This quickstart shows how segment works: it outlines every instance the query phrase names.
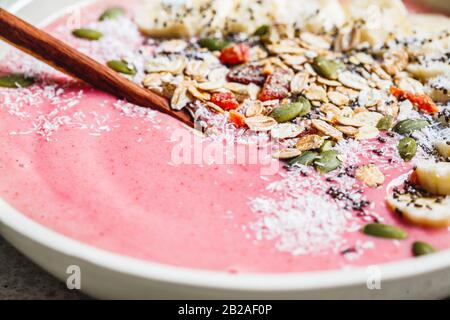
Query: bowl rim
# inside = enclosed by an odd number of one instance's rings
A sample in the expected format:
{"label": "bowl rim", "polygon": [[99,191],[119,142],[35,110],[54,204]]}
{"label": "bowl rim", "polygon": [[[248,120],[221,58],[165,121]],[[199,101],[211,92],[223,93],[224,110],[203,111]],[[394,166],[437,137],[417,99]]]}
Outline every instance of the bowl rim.
{"label": "bowl rim", "polygon": [[0,198],[0,226],[4,226],[40,245],[64,255],[90,263],[104,269],[144,279],[187,286],[214,289],[260,292],[276,291],[280,292],[316,290],[330,288],[336,288],[366,284],[369,278],[372,267],[377,267],[384,283],[395,280],[418,276],[450,268],[450,250],[443,251],[435,254],[415,259],[408,259],[390,263],[337,270],[289,273],[242,273],[232,274],[224,272],[173,266],[134,258],[119,254],[84,243],[54,231],[38,223],[19,212]]}
{"label": "bowl rim", "polygon": [[[415,259],[410,259],[370,266],[353,267],[339,270],[285,273],[242,273],[232,274],[224,272],[173,266],[139,259],[119,254],[87,244],[64,235],[42,225],[21,213],[0,198],[0,232],[6,227],[38,244],[63,255],[70,256],[108,270],[149,280],[187,286],[221,290],[226,290],[260,292],[275,292],[304,291],[326,289],[360,285],[365,285],[368,280],[370,267],[378,267],[381,275],[383,283],[395,280],[418,276],[450,268],[450,250],[443,251],[435,254]],[[35,1],[32,0],[19,0],[9,9],[17,14]],[[65,10],[60,11],[45,19],[43,23],[48,23],[75,5],[64,5]],[[77,1],[76,7],[96,0]]]}

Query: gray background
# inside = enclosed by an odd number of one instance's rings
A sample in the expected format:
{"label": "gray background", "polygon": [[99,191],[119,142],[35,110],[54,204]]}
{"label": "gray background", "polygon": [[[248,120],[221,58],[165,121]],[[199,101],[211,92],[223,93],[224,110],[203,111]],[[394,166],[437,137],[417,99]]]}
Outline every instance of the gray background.
{"label": "gray background", "polygon": [[0,300],[9,299],[46,299],[87,299],[84,295],[79,292],[68,290],[65,284],[52,277],[33,263],[11,246],[0,236]]}
{"label": "gray background", "polygon": [[4,7],[7,6],[16,1],[17,0],[0,0],[0,5]]}

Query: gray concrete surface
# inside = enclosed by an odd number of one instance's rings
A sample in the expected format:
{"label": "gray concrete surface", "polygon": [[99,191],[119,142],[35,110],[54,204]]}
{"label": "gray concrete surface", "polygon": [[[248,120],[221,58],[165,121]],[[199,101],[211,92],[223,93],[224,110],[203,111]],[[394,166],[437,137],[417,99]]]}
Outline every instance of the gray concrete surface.
{"label": "gray concrete surface", "polygon": [[0,300],[23,299],[54,300],[62,299],[71,300],[87,299],[89,298],[77,291],[71,291],[66,288],[65,284],[56,279],[44,271],[29,260],[5,241],[1,236],[0,239]]}

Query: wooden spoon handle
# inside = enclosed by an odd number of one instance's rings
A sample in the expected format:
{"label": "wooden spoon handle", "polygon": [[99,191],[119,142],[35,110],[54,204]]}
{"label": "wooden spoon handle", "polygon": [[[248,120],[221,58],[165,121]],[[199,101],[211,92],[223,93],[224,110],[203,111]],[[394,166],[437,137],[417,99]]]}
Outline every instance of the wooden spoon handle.
{"label": "wooden spoon handle", "polygon": [[97,88],[134,104],[144,107],[152,108],[175,118],[192,127],[194,122],[188,113],[181,111],[175,111],[171,109],[167,99],[141,87],[112,70],[106,66],[101,64],[45,32],[31,25],[3,9],[0,8],[0,37],[12,45],[63,72],[71,76],[74,76]]}

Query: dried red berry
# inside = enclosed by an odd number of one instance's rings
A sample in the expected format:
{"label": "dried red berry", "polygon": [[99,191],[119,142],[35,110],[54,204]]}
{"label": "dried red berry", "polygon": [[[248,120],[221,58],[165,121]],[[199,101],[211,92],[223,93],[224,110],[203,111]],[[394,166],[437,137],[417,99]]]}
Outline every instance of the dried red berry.
{"label": "dried red berry", "polygon": [[264,84],[266,77],[263,73],[263,70],[261,66],[251,65],[244,65],[233,68],[228,74],[227,79],[230,82],[235,82],[248,85],[248,84],[253,83],[260,86]]}
{"label": "dried red berry", "polygon": [[229,114],[229,121],[234,124],[237,128],[244,128],[246,125],[245,121],[245,117],[241,114],[234,110],[231,110]]}
{"label": "dried red berry", "polygon": [[259,100],[263,101],[267,101],[286,98],[288,96],[291,78],[291,74],[285,70],[279,69],[270,75],[265,82],[262,90],[259,95]]}
{"label": "dried red berry", "polygon": [[229,92],[225,93],[215,93],[212,95],[211,102],[215,104],[225,110],[234,110],[238,108],[239,107],[239,103],[235,97],[233,93]]}
{"label": "dried red berry", "polygon": [[249,46],[243,43],[234,46],[228,47],[222,50],[220,58],[221,63],[227,65],[235,65],[244,63],[248,61],[250,57],[250,50]]}
{"label": "dried red berry", "polygon": [[437,113],[439,110],[433,100],[428,95],[424,94],[415,94],[411,92],[405,91],[393,86],[390,90],[392,95],[394,95],[397,99],[401,100],[405,99],[410,101],[413,104],[419,109],[428,113]]}

